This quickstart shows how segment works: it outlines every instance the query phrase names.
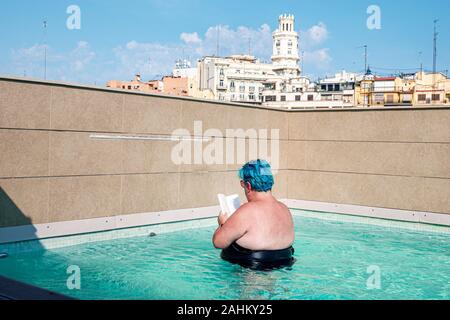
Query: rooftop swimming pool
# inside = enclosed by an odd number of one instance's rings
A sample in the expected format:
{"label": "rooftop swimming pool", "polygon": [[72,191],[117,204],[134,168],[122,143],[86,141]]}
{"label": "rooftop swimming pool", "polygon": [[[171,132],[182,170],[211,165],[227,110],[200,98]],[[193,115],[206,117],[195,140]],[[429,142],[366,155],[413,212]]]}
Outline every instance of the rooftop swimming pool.
{"label": "rooftop swimming pool", "polygon": [[[418,225],[414,224],[300,211],[295,211],[296,237],[296,264],[290,269],[262,272],[247,270],[220,260],[220,252],[212,247],[211,238],[215,228],[215,220],[205,220],[200,227],[179,230],[172,226],[172,232],[156,232],[152,234],[141,228],[133,235],[134,230],[128,230],[127,236],[86,242],[47,250],[36,250],[29,252],[11,252],[8,258],[0,259],[0,275],[81,299],[297,299],[450,299],[450,228]],[[69,275],[67,271],[70,266],[80,267],[80,289],[70,290],[67,285]]]}

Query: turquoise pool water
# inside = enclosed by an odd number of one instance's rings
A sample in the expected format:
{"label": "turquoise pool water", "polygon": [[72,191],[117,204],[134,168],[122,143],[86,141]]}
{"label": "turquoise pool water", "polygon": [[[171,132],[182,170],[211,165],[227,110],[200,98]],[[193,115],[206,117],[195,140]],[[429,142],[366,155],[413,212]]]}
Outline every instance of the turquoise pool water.
{"label": "turquoise pool water", "polygon": [[[292,270],[280,270],[266,273],[249,271],[220,260],[218,251],[212,248],[210,239],[215,228],[209,227],[157,235],[153,237],[145,236],[91,243],[51,250],[11,255],[5,259],[0,259],[0,274],[77,298],[86,299],[446,299],[450,299],[450,234],[426,232],[349,222],[331,221],[301,216],[295,218],[296,228],[296,263]],[[73,265],[80,267],[81,290],[71,290],[67,288],[67,268]]]}

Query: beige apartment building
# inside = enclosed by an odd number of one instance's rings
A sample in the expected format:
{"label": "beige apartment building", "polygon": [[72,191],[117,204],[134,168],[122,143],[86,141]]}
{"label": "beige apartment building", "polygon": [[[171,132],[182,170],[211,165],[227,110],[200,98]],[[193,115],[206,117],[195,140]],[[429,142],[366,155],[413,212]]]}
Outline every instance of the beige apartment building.
{"label": "beige apartment building", "polygon": [[435,73],[437,74],[421,72],[416,75],[416,83],[414,96],[414,100],[417,105],[444,104],[450,104],[450,79],[445,75],[441,73]]}
{"label": "beige apartment building", "polygon": [[438,73],[435,74],[431,73],[419,72],[415,74],[409,74],[393,77],[377,77],[370,74],[364,76],[361,81],[357,83],[355,90],[356,106],[363,107],[375,106],[373,107],[394,106],[411,106],[443,105],[450,104],[450,80],[444,74]]}
{"label": "beige apartment building", "polygon": [[164,87],[163,82],[159,80],[155,80],[146,82],[143,82],[140,75],[135,75],[134,80],[128,81],[112,80],[107,83],[107,88],[117,89],[137,91],[140,91],[148,93],[158,93],[162,92]]}
{"label": "beige apartment building", "polygon": [[134,80],[130,81],[111,80],[107,84],[108,88],[125,90],[138,91],[149,93],[161,93],[170,95],[181,96],[189,96],[192,92],[189,91],[189,85],[193,86],[193,81],[185,77],[175,76],[165,76],[160,80],[153,80],[145,82],[141,80],[141,75],[136,75]]}

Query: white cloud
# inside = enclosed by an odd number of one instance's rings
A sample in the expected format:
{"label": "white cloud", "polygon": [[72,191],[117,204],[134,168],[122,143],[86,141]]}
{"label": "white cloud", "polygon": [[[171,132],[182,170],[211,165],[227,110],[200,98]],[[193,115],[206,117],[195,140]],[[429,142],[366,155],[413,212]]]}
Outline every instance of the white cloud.
{"label": "white cloud", "polygon": [[37,44],[30,47],[11,50],[11,64],[10,66],[14,74],[25,75],[28,77],[36,77],[43,78],[45,70],[44,64],[46,59],[48,65],[59,62],[61,61],[61,57],[52,51],[54,50],[47,45]]}
{"label": "white cloud", "polygon": [[216,54],[217,48],[217,41],[219,38],[219,56],[226,56],[234,54],[246,54],[251,50],[251,54],[266,60],[268,60],[272,53],[272,33],[269,24],[262,24],[259,28],[255,29],[244,26],[240,26],[235,29],[225,26],[220,25],[211,27],[206,31],[201,54],[208,55]]}
{"label": "white cloud", "polygon": [[170,74],[176,60],[181,58],[182,47],[179,45],[164,45],[156,43],[143,43],[135,41],[131,41],[126,44],[113,49],[116,61],[115,70],[115,79],[131,79],[135,73],[139,73],[145,78],[159,78],[166,74]]}
{"label": "white cloud", "polygon": [[[195,60],[203,56],[217,54],[217,42],[219,38],[219,56],[226,56],[237,54],[247,54],[250,50],[252,54],[264,61],[270,61],[272,53],[272,30],[268,24],[264,24],[257,28],[242,26],[235,28],[225,25],[210,26],[201,37],[197,32],[180,34],[180,43],[166,44],[152,43],[139,43],[135,41],[131,41],[114,49],[117,60],[116,73],[116,78],[129,79],[136,73],[140,73],[145,78],[158,78],[163,75],[170,74],[177,59],[187,58],[195,64]],[[320,23],[305,31],[306,38],[301,44],[301,50],[305,51],[305,66],[310,70],[327,70],[332,60],[329,48],[316,48],[328,38],[328,32],[324,23]]]}
{"label": "white cloud", "polygon": [[183,33],[180,35],[180,39],[185,43],[189,45],[190,44],[198,44],[202,42],[197,32],[193,32],[195,33]]}
{"label": "white cloud", "polygon": [[311,39],[317,43],[321,43],[328,38],[328,31],[326,26],[324,23],[320,22],[319,24],[312,27],[308,30],[308,34],[309,34]]}
{"label": "white cloud", "polygon": [[85,69],[95,57],[97,55],[93,51],[92,52],[88,43],[84,41],[80,41],[75,49],[70,53],[68,57],[68,61],[72,70],[76,72],[79,72]]}
{"label": "white cloud", "polygon": [[332,57],[330,56],[329,49],[327,48],[322,48],[324,49],[320,49],[312,51],[305,52],[304,60],[305,64],[308,64],[312,66],[321,70],[325,70],[329,68],[330,64],[332,61]]}
{"label": "white cloud", "polygon": [[272,37],[270,27],[265,24],[256,29],[243,26],[233,29],[228,26],[213,26],[207,29],[202,39],[197,32],[191,33],[181,33],[180,38],[181,42],[172,44],[161,44],[153,42],[145,43],[135,41],[131,41],[114,49],[115,58],[117,62],[115,69],[115,78],[120,79],[129,79],[136,73],[140,73],[144,79],[157,78],[171,73],[177,59],[188,58],[192,62],[205,55],[212,55],[216,54],[217,48],[217,37],[219,34],[220,44],[220,55],[225,56],[236,54],[248,53],[249,47],[249,39],[251,39],[251,46],[252,54],[267,60],[270,59],[272,47]]}
{"label": "white cloud", "polygon": [[[47,78],[57,80],[67,80],[81,82],[88,82],[92,79],[91,68],[88,68],[91,64],[96,56],[90,47],[89,43],[85,41],[78,41],[76,47],[67,52],[58,52],[53,48],[49,46],[37,44],[27,48],[22,48],[18,50],[12,50],[11,55],[12,65],[12,69],[15,74],[24,75],[31,77],[43,78],[45,71],[45,59],[47,66]],[[46,60],[45,58],[46,51]]]}
{"label": "white cloud", "polygon": [[310,48],[316,46],[325,42],[328,38],[329,33],[326,25],[322,22],[321,22],[316,25],[313,26],[306,31],[305,32],[301,32],[302,34],[302,45],[306,48]]}
{"label": "white cloud", "polygon": [[[48,79],[92,83],[96,82],[100,84],[112,79],[132,79],[135,73],[140,73],[144,79],[154,79],[171,73],[177,59],[186,58],[195,65],[195,61],[205,55],[215,55],[217,51],[217,42],[219,38],[219,56],[226,56],[237,54],[247,54],[250,50],[251,54],[264,61],[269,61],[272,54],[272,29],[267,23],[256,28],[241,26],[235,28],[225,25],[211,26],[202,35],[197,32],[187,33],[181,33],[178,42],[163,44],[155,42],[138,42],[134,40],[121,44],[101,56],[93,50],[87,41],[79,41],[74,48],[65,52],[58,52],[53,48],[47,46]],[[301,50],[305,52],[305,69],[322,71],[328,68],[332,60],[329,50],[320,46],[329,37],[325,23],[318,24],[301,33]],[[45,45],[35,45],[28,48],[24,48],[12,51],[10,68],[14,74],[22,75],[26,70],[27,76],[43,78],[44,70],[43,63]]]}

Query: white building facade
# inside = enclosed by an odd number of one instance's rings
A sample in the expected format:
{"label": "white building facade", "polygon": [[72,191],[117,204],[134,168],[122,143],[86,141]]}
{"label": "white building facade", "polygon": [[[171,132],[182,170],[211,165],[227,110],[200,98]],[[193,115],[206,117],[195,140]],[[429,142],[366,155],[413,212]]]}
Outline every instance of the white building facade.
{"label": "white building facade", "polygon": [[285,14],[278,17],[278,27],[273,33],[273,43],[271,63],[262,62],[252,55],[235,55],[228,57],[207,56],[198,61],[197,74],[198,89],[197,96],[202,97],[208,96],[221,101],[261,104],[265,106],[280,108],[341,108],[353,106],[355,99],[355,92],[356,74],[343,72],[336,74],[334,78],[324,79],[314,84],[306,77],[302,76],[300,65],[300,41],[299,36],[295,29],[295,16]]}
{"label": "white building facade", "polygon": [[227,58],[211,57],[204,57],[198,64],[198,78],[200,91],[208,90],[212,92],[216,100],[259,104],[262,103],[262,94],[264,87],[264,83],[266,80],[276,76],[271,64],[263,63],[252,56],[246,55],[235,55]]}
{"label": "white building facade", "polygon": [[282,93],[294,92],[298,95],[302,92],[306,91],[310,84],[309,80],[301,76],[299,50],[299,37],[295,29],[295,16],[286,14],[279,17],[278,29],[273,32],[273,52],[270,63],[265,63],[250,55],[235,55],[225,58],[209,56],[205,57],[198,62],[198,78],[200,91],[209,90],[217,100],[261,104],[278,102],[281,106],[286,100]]}

